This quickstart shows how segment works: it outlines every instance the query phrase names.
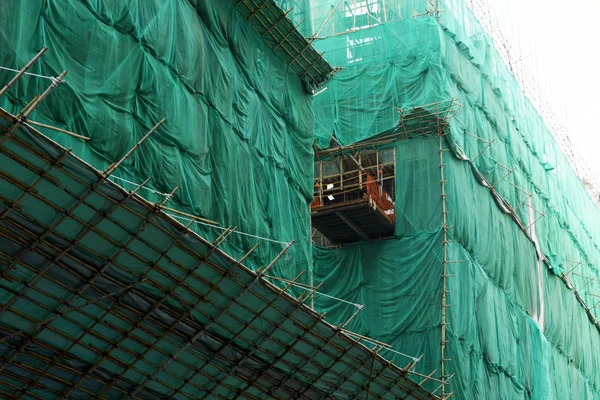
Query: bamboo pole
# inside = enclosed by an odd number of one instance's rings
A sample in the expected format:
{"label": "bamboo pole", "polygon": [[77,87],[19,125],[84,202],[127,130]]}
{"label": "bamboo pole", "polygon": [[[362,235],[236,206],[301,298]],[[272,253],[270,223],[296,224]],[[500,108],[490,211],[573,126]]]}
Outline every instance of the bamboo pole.
{"label": "bamboo pole", "polygon": [[85,136],[80,135],[69,131],[49,125],[30,120],[26,120],[28,121],[24,124],[27,126],[29,124],[37,126],[55,131],[69,135],[86,141],[90,140],[90,138]]}
{"label": "bamboo pole", "polygon": [[363,335],[358,334],[354,332],[341,328],[340,330],[345,334],[351,336],[353,336],[362,340],[368,341],[378,345],[385,348],[391,348],[393,347],[389,344],[385,343]]}
{"label": "bamboo pole", "polygon": [[441,398],[444,399],[446,391],[446,386],[445,382],[446,376],[446,354],[447,334],[446,329],[448,324],[447,319],[447,300],[448,286],[447,282],[448,272],[447,268],[448,252],[447,244],[449,243],[448,236],[447,206],[446,201],[447,194],[445,188],[446,182],[444,170],[445,163],[444,158],[444,133],[442,129],[438,130],[439,141],[439,162],[441,190],[442,212],[443,248],[442,271],[441,313],[441,357],[440,361],[441,367]]}
{"label": "bamboo pole", "polygon": [[2,147],[5,142],[10,139],[19,128],[25,121],[28,117],[41,103],[54,89],[56,87],[63,82],[63,78],[67,75],[67,71],[63,71],[58,78],[53,78],[52,83],[41,95],[36,95],[32,101],[20,112],[18,116],[14,116],[9,113],[10,117],[15,119],[13,124],[9,130],[4,135],[0,140],[0,147]]}
{"label": "bamboo pole", "polygon": [[338,7],[339,7],[343,0],[339,0],[335,7],[334,7],[325,20],[322,25],[318,32],[311,36],[314,38],[318,38],[321,33],[333,15],[336,11]]}
{"label": "bamboo pole", "polygon": [[0,91],[0,97],[4,95],[8,90],[11,87],[18,81],[35,62],[48,50],[48,46],[44,46],[17,74],[17,75],[10,80]]}
{"label": "bamboo pole", "polygon": [[156,131],[166,120],[166,118],[163,118],[147,133],[127,152],[117,163],[113,164],[104,172],[104,176],[107,177],[111,175],[132,153],[144,143],[146,139],[148,139],[150,135]]}
{"label": "bamboo pole", "polygon": [[260,271],[259,276],[262,277],[271,269],[284,254],[288,252],[288,251],[294,243],[295,242],[293,239],[292,241],[288,243],[285,247],[264,269]]}
{"label": "bamboo pole", "polygon": [[35,100],[31,106],[21,113],[23,119],[27,119],[31,114],[46,98],[57,86],[64,82],[63,79],[67,75],[68,71],[63,71],[57,78],[53,79],[52,84]]}

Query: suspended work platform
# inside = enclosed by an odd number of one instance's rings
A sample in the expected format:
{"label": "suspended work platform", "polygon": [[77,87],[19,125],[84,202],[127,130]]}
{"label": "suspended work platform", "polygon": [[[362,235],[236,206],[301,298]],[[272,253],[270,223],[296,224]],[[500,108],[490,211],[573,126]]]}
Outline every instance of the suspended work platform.
{"label": "suspended work platform", "polygon": [[433,135],[443,131],[461,106],[454,98],[429,104],[397,109],[399,117],[397,127],[389,131],[374,136],[350,146],[342,146],[333,138],[334,145],[328,149],[316,151],[314,200],[311,206],[311,218],[313,229],[313,241],[322,246],[346,244],[359,241],[393,237],[396,218],[395,206],[396,152],[394,142],[401,140],[408,140],[421,136]]}
{"label": "suspended work platform", "polygon": [[363,198],[340,203],[335,203],[319,208],[312,212],[312,225],[332,242],[342,244],[385,237],[390,237],[394,235],[394,225],[391,218],[385,214],[385,211],[378,208],[374,201],[368,197]]}
{"label": "suspended work platform", "polygon": [[357,151],[350,149],[334,152],[327,150],[317,154],[318,160],[315,165],[315,187],[314,200],[311,206],[311,219],[313,228],[333,244],[345,244],[365,240],[390,237],[394,235],[395,216],[395,148],[385,149],[368,148]]}

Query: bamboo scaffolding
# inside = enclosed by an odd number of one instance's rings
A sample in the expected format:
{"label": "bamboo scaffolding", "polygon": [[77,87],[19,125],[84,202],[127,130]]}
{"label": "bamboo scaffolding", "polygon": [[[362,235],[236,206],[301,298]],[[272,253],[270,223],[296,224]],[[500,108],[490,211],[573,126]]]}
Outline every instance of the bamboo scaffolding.
{"label": "bamboo scaffolding", "polygon": [[[340,360],[348,353],[351,348],[351,346],[346,349],[342,351],[340,355],[332,361],[322,374],[324,376],[328,374],[337,363]],[[344,370],[341,375],[342,375],[342,380],[328,392],[326,393],[324,398],[328,398],[337,390],[341,389],[342,384],[346,382],[348,378]],[[350,365],[346,365],[346,369],[352,369],[357,372],[363,364],[362,361],[358,363],[354,364],[354,366]],[[317,381],[313,381],[310,386],[307,386],[304,391],[299,394],[302,395],[312,388]],[[356,345],[360,339],[356,339],[354,342]],[[347,393],[344,389],[340,391]]]}
{"label": "bamboo scaffolding", "polygon": [[[372,385],[387,369],[390,363],[384,363],[381,369],[373,376],[374,368],[375,364],[373,359],[370,370],[370,375],[368,380],[363,386],[362,390],[366,391],[366,396],[367,400],[371,392]],[[402,399],[408,399],[412,391],[418,387],[415,386],[411,387],[413,388],[408,388],[403,385],[398,385],[402,391]],[[393,386],[384,387],[382,386],[385,391],[384,394],[392,392]],[[374,354],[377,354],[381,347],[375,346],[376,347],[372,350]],[[391,393],[394,395],[399,398],[400,398],[397,393]],[[359,395],[362,392],[358,392]],[[377,396],[379,398],[381,397]]]}
{"label": "bamboo scaffolding", "polygon": [[[494,188],[500,183],[503,181],[511,174],[516,170],[514,169],[507,169],[508,171],[506,174],[501,177],[498,181],[491,185],[492,187],[493,188]],[[502,165],[502,164],[498,163],[500,165],[504,168],[508,168]]]}
{"label": "bamboo scaffolding", "polygon": [[[65,312],[63,309],[57,311],[49,309],[55,314],[53,316],[44,320],[38,322],[21,330],[0,338],[0,343],[3,343],[9,339],[20,335],[24,335],[28,331],[39,326],[44,326],[49,324],[57,318],[76,311],[79,311],[83,308],[93,305],[110,297],[112,297],[143,282],[145,280],[141,280],[133,283],[133,284],[126,286],[114,292],[108,293],[94,300],[87,301],[82,305],[75,307],[71,306],[69,310]],[[68,304],[73,301],[69,301],[64,304],[64,308],[67,308]],[[31,299],[27,299],[33,302],[36,300]],[[38,303],[39,307],[43,304]],[[16,309],[11,311],[16,312]]]}
{"label": "bamboo scaffolding", "polygon": [[[392,162],[381,162],[383,163],[364,166],[362,166],[363,172],[361,169],[355,170],[347,170],[347,169],[342,172],[345,175],[353,174],[357,174],[356,176],[352,176],[348,178],[343,179],[343,183],[355,179],[360,179],[361,176],[365,176],[367,171],[375,169],[379,167],[391,167],[395,164]],[[331,180],[331,182],[340,182],[339,179],[339,174],[333,174],[331,175],[323,175],[322,178],[323,179]],[[338,178],[338,179],[334,180],[332,178]],[[329,183],[328,181],[323,183]]]}
{"label": "bamboo scaffolding", "polygon": [[[160,341],[180,323],[191,315],[191,311],[196,309],[212,291],[212,290],[204,296],[199,298],[193,305],[165,330],[163,334],[155,339],[154,342],[135,358],[131,365],[144,358],[147,353],[153,350]],[[199,331],[165,363],[159,368],[154,371],[152,375],[146,378],[133,392],[128,395],[128,398],[133,398],[139,393],[148,382],[152,380],[183,352],[197,340],[201,334],[206,332],[209,326],[205,326],[202,330]],[[145,319],[166,301],[171,293],[181,285],[181,280],[177,285],[170,290],[160,301],[154,304],[141,321]],[[220,244],[224,243],[233,230],[225,231],[215,242],[215,245],[205,257],[205,259],[209,258],[217,249]],[[101,393],[101,395],[106,393],[112,386],[128,372],[128,368],[125,368]],[[227,276],[225,273],[220,279],[213,287],[213,288],[222,282]],[[258,246],[254,246],[250,252],[244,258],[244,259],[252,253]],[[129,332],[133,332],[138,327],[134,325]],[[219,318],[217,317],[210,323],[212,324]],[[202,266],[201,262],[197,267]],[[238,265],[242,262],[239,260]],[[194,271],[193,268],[190,272]]]}
{"label": "bamboo scaffolding", "polygon": [[[261,340],[261,341],[254,345],[246,357],[240,359],[225,375],[220,378],[221,381],[224,381],[236,371],[245,360],[257,351],[260,346],[269,339],[274,332],[280,328],[290,315],[298,309],[303,302],[298,302],[298,303],[292,312],[285,314],[281,320],[277,322]],[[304,271],[301,272],[301,273],[288,283],[286,287],[281,290],[267,305],[260,310],[257,314],[249,323],[252,323],[257,316],[262,314],[278,300],[281,294],[285,293],[292,285],[295,282],[303,275]],[[254,380],[258,380],[264,376],[266,372],[282,359],[295,344],[302,340],[303,336],[298,336],[293,344],[286,347],[286,351],[274,358],[269,367],[264,369]],[[204,399],[212,395],[219,386],[218,384],[212,387],[203,395],[201,399]],[[227,342],[229,343],[233,342],[235,338],[243,332],[243,328]],[[242,390],[243,391],[247,390],[251,385],[247,384]],[[285,383],[279,387],[282,388],[286,388]],[[315,319],[314,324],[318,323],[319,319]],[[297,396],[298,392],[292,394],[293,396]],[[220,351],[225,347],[221,347],[218,351]],[[269,394],[273,395],[272,390]]]}
{"label": "bamboo scaffolding", "polygon": [[[454,99],[444,101],[420,106],[416,106],[407,114],[405,109],[397,109],[400,115],[397,129],[401,132],[393,132],[387,135],[364,140],[348,146],[340,146],[318,151],[320,156],[333,152],[350,150],[388,143],[399,140],[401,136],[407,139],[414,134],[418,134],[417,136],[436,134],[439,128],[444,129],[450,122],[456,113],[463,106]],[[420,127],[409,129],[406,127],[406,123],[418,123]],[[425,125],[423,119],[428,119]],[[434,107],[438,103],[438,110]],[[445,105],[439,108],[439,104]],[[442,124],[439,123],[442,119]]]}
{"label": "bamboo scaffolding", "polygon": [[[108,358],[115,349],[119,348],[123,341],[129,338],[133,332],[139,328],[140,324],[147,320],[150,315],[159,307],[160,307],[166,298],[171,292],[170,290],[158,303],[154,303],[151,308],[147,311],[141,319],[137,321],[117,343],[112,345],[110,349],[104,353],[102,357],[79,378],[79,380],[72,385],[63,396],[63,398],[69,397],[72,392],[77,389],[82,382],[107,358]],[[131,363],[107,385],[99,395],[102,396],[113,387],[117,380],[121,379],[126,372],[135,364]],[[147,279],[148,274],[152,273],[156,266],[168,251],[175,245],[174,240],[169,246],[153,264],[145,272],[141,279]],[[149,346],[147,346],[144,352],[137,356],[136,361],[143,355],[147,354],[147,352],[154,348],[157,341],[162,340],[170,330],[167,330],[162,334]],[[129,290],[121,294],[114,304],[118,304],[129,292]],[[110,312],[110,310],[105,313],[101,319]],[[132,240],[137,236],[132,236],[130,240]],[[142,226],[145,228],[147,221]],[[94,325],[92,325],[89,330],[93,329]],[[80,339],[88,332],[87,330]],[[153,212],[152,216],[157,215]],[[183,230],[181,234],[186,233]]]}
{"label": "bamboo scaffolding", "polygon": [[[265,281],[266,272],[274,265],[274,261],[262,273],[252,275],[260,287],[272,291],[281,301],[293,302],[299,312],[311,316],[311,325],[307,325],[271,300],[252,288],[241,276],[253,274],[237,261],[215,249],[214,245],[167,216],[160,207],[146,201],[133,192],[127,192],[97,173],[91,182],[89,177],[77,176],[61,162],[56,162],[61,153],[64,159],[79,160],[64,149],[54,158],[35,149],[32,145],[19,138],[19,132],[10,139],[12,146],[0,148],[0,152],[54,186],[60,183],[49,173],[43,173],[51,168],[61,172],[61,179],[69,179],[80,186],[78,189],[64,189],[64,193],[72,198],[69,210],[47,199],[38,191],[31,191],[31,184],[20,181],[20,178],[1,173],[0,178],[16,185],[63,217],[71,208],[71,204],[88,207],[99,217],[90,222],[73,213],[68,217],[81,226],[82,232],[92,232],[114,247],[114,253],[107,257],[88,247],[81,239],[81,232],[77,243],[60,233],[51,222],[45,225],[38,216],[28,214],[16,204],[10,208],[15,214],[43,227],[39,232],[28,231],[8,212],[4,219],[7,227],[0,227],[0,237],[30,251],[45,260],[41,265],[29,265],[23,254],[7,255],[6,261],[19,269],[26,269],[35,273],[36,281],[30,282],[25,290],[15,290],[14,296],[29,302],[51,316],[38,320],[24,313],[19,314],[33,324],[38,323],[34,329],[43,328],[96,355],[96,362],[83,361],[91,367],[77,370],[71,367],[64,357],[76,357],[46,343],[38,335],[31,338],[31,343],[46,349],[53,357],[38,353],[26,344],[20,353],[44,363],[41,369],[24,363],[21,358],[14,358],[11,363],[15,368],[25,368],[34,378],[22,381],[21,398],[32,391],[27,389],[53,390],[40,377],[60,383],[72,389],[64,393],[55,393],[63,397],[75,392],[106,399],[117,392],[127,395],[129,393],[120,386],[124,369],[131,365],[130,371],[140,373],[148,382],[153,381],[165,387],[173,395],[176,393],[187,398],[195,397],[183,389],[192,385],[198,390],[203,388],[191,381],[178,388],[164,381],[165,374],[180,379],[167,365],[163,367],[144,359],[156,372],[147,374],[134,363],[128,364],[116,356],[116,349],[140,360],[142,355],[121,340],[110,340],[98,332],[90,330],[87,333],[89,336],[77,337],[46,322],[62,312],[60,317],[84,330],[90,325],[78,321],[67,311],[77,296],[83,304],[101,296],[102,290],[84,275],[92,273],[117,285],[115,292],[138,296],[152,307],[199,332],[204,326],[197,320],[190,318],[189,311],[204,297],[197,283],[193,288],[189,278],[209,287],[215,283],[179,263],[167,249],[175,248],[185,252],[199,263],[220,274],[227,274],[228,280],[267,304],[272,301],[269,309],[279,313],[279,322],[285,318],[302,328],[302,336],[296,340],[304,345],[289,348],[274,335],[270,338],[274,348],[251,347],[257,344],[220,321],[218,327],[233,336],[237,346],[241,343],[248,347],[241,354],[259,364],[264,373],[259,383],[243,377],[258,372],[241,361],[234,372],[222,366],[231,361],[218,352],[213,354],[202,354],[193,342],[182,352],[204,360],[223,374],[228,374],[263,393],[270,394],[269,385],[283,385],[284,392],[297,394],[293,388],[305,381],[314,382],[318,380],[341,393],[352,393],[346,386],[337,388],[328,377],[336,380],[350,379],[357,391],[366,387],[321,363],[312,355],[321,353],[337,360],[338,365],[352,370],[357,369],[357,377],[363,377],[363,383],[377,378],[380,386],[398,387],[396,380],[403,376],[401,370],[393,366],[389,376],[373,376],[374,372],[366,367],[373,363],[371,350],[351,340],[331,326],[331,332],[322,334],[312,329],[323,322],[322,317],[287,294]],[[111,297],[93,303],[93,307],[83,307],[77,310],[78,318],[84,317],[96,321],[91,325],[107,327],[122,337],[128,334],[130,340],[146,348],[161,340],[181,349],[191,338],[174,327],[174,324],[135,308],[122,295],[120,301]],[[280,379],[268,372],[273,365],[263,362],[278,355],[277,347],[302,360],[301,364],[316,366],[319,372],[328,369],[328,377],[298,367],[283,355],[278,362],[295,372],[292,375]],[[138,240],[163,258],[151,260],[106,233],[99,226],[102,221],[109,221],[124,231],[131,240]],[[274,332],[273,325],[279,323],[241,302],[238,296],[218,285],[213,289],[272,328],[266,330],[257,328],[262,324],[247,328],[265,337]],[[136,230],[127,227],[116,216],[99,209],[86,195],[90,191],[107,201],[110,207],[128,212],[132,218],[139,219]],[[59,304],[50,307],[33,299],[33,293],[48,293],[41,282],[49,282],[71,294],[68,300],[53,296]],[[72,288],[59,280],[45,268],[46,262],[75,276],[85,285],[86,279],[90,285]],[[154,227],[171,239],[168,248],[157,248],[148,238],[140,234],[145,228]],[[231,390],[238,390],[204,372],[196,369],[181,357],[176,357],[167,364],[178,363],[209,380]],[[118,254],[128,254],[146,265],[146,270],[136,274],[114,256]],[[109,361],[122,371],[108,379],[95,372],[102,359]],[[182,235],[187,235],[206,247],[207,253],[218,254],[221,259],[231,263],[226,269],[207,259],[206,252],[197,244],[194,247]],[[15,146],[48,164],[45,167],[34,165],[15,153]],[[101,274],[108,271],[102,267],[121,270],[132,276],[133,281],[121,282],[113,274]],[[98,266],[88,264],[75,256],[75,247],[101,262]],[[98,318],[102,313],[137,327],[140,333],[118,326],[119,323]],[[180,289],[194,296],[190,301],[171,290],[173,285],[157,280],[157,276],[166,278]],[[233,344],[213,332],[206,331],[207,336],[225,348]],[[90,393],[82,382],[92,380],[103,386],[98,393]],[[249,322],[228,308],[223,314],[242,324]],[[102,187],[118,188],[117,193],[124,197],[115,200]],[[184,278],[158,264],[160,260],[170,263],[170,269],[187,273]],[[25,282],[15,270],[5,271],[15,282]],[[84,337],[109,344],[106,349],[82,340]],[[195,310],[202,319],[216,317],[199,307]],[[174,355],[155,345],[153,350],[169,358]],[[299,333],[291,331],[282,324],[276,329],[297,337]],[[182,307],[173,308],[160,298],[168,297]],[[14,202],[0,192],[0,202],[9,205]],[[316,389],[304,383],[305,398]],[[21,313],[15,303],[4,307],[12,312]],[[72,269],[72,260],[87,272],[81,273]],[[132,397],[140,398],[145,393],[145,387]],[[308,353],[298,351],[298,347],[312,348]],[[159,292],[151,295],[147,288],[155,288]],[[7,339],[11,346],[17,346],[13,338]],[[59,239],[68,244],[64,247],[57,245]],[[247,398],[257,398],[249,393],[240,394]],[[12,373],[4,369],[0,378]],[[350,352],[349,349],[360,349],[362,353]],[[218,238],[216,244],[224,241],[224,235]],[[64,376],[77,377],[73,382]],[[8,328],[9,334],[19,330]],[[279,253],[276,262],[285,252]],[[216,398],[226,398],[213,393]],[[40,140],[48,140],[40,134]],[[430,396],[424,391],[423,398]]]}
{"label": "bamboo scaffolding", "polygon": [[[57,160],[50,164],[50,168],[46,169],[36,180],[31,186],[29,186],[28,190],[23,192],[16,200],[12,202],[8,208],[0,215],[0,220],[5,219],[11,211],[15,209],[18,205],[26,196],[29,192],[33,191],[40,182],[50,176],[50,172],[61,163],[64,159],[71,151],[71,149],[69,149],[63,153]],[[1,274],[4,275],[4,269]]]}
{"label": "bamboo scaffolding", "polygon": [[[89,232],[89,230],[85,230],[67,247],[63,250],[49,262],[42,269],[30,282],[31,286],[44,275],[52,266],[56,262],[77,245],[79,241],[83,239]],[[27,340],[22,343],[16,351],[3,362],[0,365],[0,372],[14,360],[14,359],[24,348],[28,346],[35,337],[43,331],[43,327],[34,334],[29,336]],[[20,290],[19,294],[13,297],[0,308],[0,313],[4,312],[9,307],[22,296],[25,290],[29,288],[29,284]],[[90,282],[82,287],[82,292],[88,289]],[[14,261],[9,265],[8,270],[9,270],[17,264]],[[103,219],[100,219],[95,222],[96,227]],[[20,255],[19,262],[23,261],[24,256]],[[67,214],[63,214],[63,216],[68,214],[74,210],[72,207]],[[52,232],[54,228],[53,228],[46,231],[45,233]],[[94,275],[94,281],[97,275]],[[119,206],[115,206],[113,210]],[[107,269],[109,264],[106,264]],[[54,223],[56,227],[58,224]],[[101,269],[100,274],[103,272]]]}
{"label": "bamboo scaffolding", "polygon": [[63,71],[58,78],[52,80],[52,84],[40,95],[35,96],[19,114],[17,117],[10,115],[14,119],[13,124],[6,134],[0,139],[0,147],[2,147],[7,140],[11,138],[15,131],[19,129],[25,122],[28,117],[39,105],[57,86],[63,82],[63,78],[67,75],[67,71]]}
{"label": "bamboo scaffolding", "polygon": [[[68,218],[77,219],[77,217],[72,213],[95,191],[126,158],[132,154],[133,150],[137,149],[142,142],[160,125],[157,125],[139,142],[119,162],[108,169],[103,178],[97,181],[92,187],[88,188],[84,195],[82,196],[65,212],[61,216],[54,224],[45,231],[41,238],[43,239],[51,233],[63,222]],[[22,254],[18,261],[19,262],[38,246],[34,242],[33,246]],[[57,257],[60,258],[67,252],[77,245],[78,240],[74,242]],[[2,144],[4,139],[10,138],[13,129],[19,122],[17,121],[10,130],[0,141]],[[15,267],[16,263],[12,263],[3,271],[5,273]],[[51,87],[44,93],[49,93],[52,87]],[[100,223],[101,220],[97,220],[96,225]],[[51,264],[50,262],[46,268],[50,268]]]}
{"label": "bamboo scaffolding", "polygon": [[488,143],[488,144],[476,155],[477,156],[470,161],[474,162],[490,147],[495,141],[495,139],[494,139]]}
{"label": "bamboo scaffolding", "polygon": [[[267,30],[262,33],[261,32],[261,37],[264,37],[265,35],[270,33],[271,29],[275,27],[278,24],[284,19],[288,17],[289,13],[294,9],[292,8],[285,12],[280,15],[271,25]],[[253,15],[255,14],[254,12]]]}
{"label": "bamboo scaffolding", "polygon": [[[398,107],[399,121],[397,128],[399,132],[389,134],[384,137],[369,139],[359,142],[354,146],[367,145],[379,145],[389,143],[398,140],[402,137],[406,140],[414,135],[421,136],[437,134],[440,129],[443,130],[447,127],[451,120],[462,106],[456,99],[452,99],[419,106],[414,106],[408,111]],[[408,128],[407,125],[418,124],[416,128]]]}
{"label": "bamboo scaffolding", "polygon": [[[96,278],[107,270],[121,254],[128,245],[133,242],[137,235],[132,235],[128,242],[122,247],[117,252],[101,269],[97,271],[92,280],[81,287],[79,294],[87,289],[91,285],[92,285]],[[63,357],[75,346],[96,326],[97,322],[96,322],[82,332],[78,338],[68,347],[61,353],[61,357],[54,360],[58,360]],[[87,230],[82,233],[79,236],[76,240],[72,242],[69,249],[74,246],[87,235],[91,231]],[[120,299],[132,290],[135,285],[132,285],[129,289],[122,292],[114,304],[119,303]],[[139,226],[137,233],[141,232],[147,225],[148,222],[147,220]],[[49,364],[45,371],[46,373],[54,366],[55,362]],[[111,213],[115,211],[120,207],[116,204],[110,212]],[[22,391],[23,394],[27,393],[31,386],[31,385]],[[147,218],[154,218],[156,215],[155,211]],[[34,382],[35,383],[45,375],[41,374]],[[141,277],[138,282],[141,282],[142,279],[146,279],[147,274]],[[100,319],[104,318],[110,311],[106,311],[104,315]],[[104,220],[101,217],[96,224],[98,224]],[[68,391],[64,396],[65,397],[69,395],[72,391]],[[87,376],[88,372],[81,377],[80,380]],[[131,196],[135,195],[135,190],[131,195]],[[97,362],[95,366],[100,365]],[[62,252],[61,257],[65,254]],[[55,263],[58,259],[53,260]],[[127,198],[122,201],[124,203]],[[47,264],[52,266],[52,263]],[[41,333],[41,329],[38,333]]]}
{"label": "bamboo scaffolding", "polygon": [[[324,82],[334,71],[318,53],[312,48],[311,44],[302,37],[297,30],[303,21],[295,26],[286,18],[280,16],[274,20],[269,18],[268,14],[275,16],[282,14],[281,10],[271,1],[259,3],[253,0],[242,0],[237,3],[236,8],[244,4],[250,13],[248,21],[255,17],[256,19],[264,29],[261,35],[267,34],[278,44],[272,49],[276,52],[280,47],[292,61],[286,61],[289,65],[296,64],[300,70],[296,74],[301,78],[308,75],[313,85],[317,86]],[[298,41],[298,43],[305,42],[304,47],[299,48],[290,40],[290,36],[294,36]],[[307,50],[310,55],[307,57]],[[319,64],[319,68],[314,67]],[[264,8],[266,12],[261,11]]]}

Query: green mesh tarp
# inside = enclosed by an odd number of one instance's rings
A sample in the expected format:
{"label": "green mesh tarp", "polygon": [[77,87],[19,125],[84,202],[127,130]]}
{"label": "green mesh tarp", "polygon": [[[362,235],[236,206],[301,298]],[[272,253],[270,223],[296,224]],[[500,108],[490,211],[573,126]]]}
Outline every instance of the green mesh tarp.
{"label": "green mesh tarp", "polygon": [[[314,44],[334,67],[343,68],[315,98],[317,145],[327,147],[333,132],[344,146],[384,133],[383,137],[397,131],[400,109],[409,110],[420,105],[456,99],[462,106],[444,131],[443,152],[448,220],[448,311],[446,379],[455,374],[445,391],[458,398],[600,399],[600,335],[598,329],[600,213],[531,102],[526,98],[489,37],[468,8],[467,2],[459,0],[438,2],[424,1],[385,1],[343,2],[314,0],[312,18],[323,18],[318,9],[329,8],[331,16]],[[334,250],[315,248],[315,282],[323,282],[337,297],[360,299],[367,305],[352,327],[412,355],[425,354],[423,363],[440,374],[442,247],[442,197],[438,138],[413,137],[397,142],[396,240],[377,243],[361,243]],[[344,320],[349,310],[322,298],[315,306]],[[430,302],[438,313],[421,306]],[[409,13],[396,12],[400,6]]]}
{"label": "green mesh tarp", "polygon": [[[446,173],[452,242],[448,246],[448,320],[447,375],[455,374],[448,388],[459,398],[598,398],[597,383],[598,354],[595,350],[600,343],[597,326],[575,295],[575,291],[537,259],[535,246],[510,216],[503,213],[488,189],[476,180],[469,164],[447,153]],[[315,282],[325,282],[323,288],[331,295],[366,306],[350,325],[350,329],[393,345],[396,350],[411,356],[425,354],[417,370],[424,373],[438,369],[440,360],[442,254],[442,221],[437,138],[419,138],[399,143],[397,147],[398,160],[397,239],[361,243],[334,250],[319,248],[314,249]],[[353,311],[352,307],[319,297],[315,303],[316,310],[327,311],[332,320],[345,321]],[[594,306],[593,292],[580,276],[583,283],[575,283],[581,294],[588,293],[588,307]],[[390,357],[399,363],[408,361],[405,356],[391,353]]]}
{"label": "green mesh tarp", "polygon": [[[114,175],[138,184],[151,177],[150,188],[165,194],[179,187],[170,207],[205,217],[241,231],[283,242],[296,241],[288,256],[291,261],[286,271],[275,270],[288,278],[309,267],[310,251],[308,205],[312,200],[312,158],[313,116],[310,99],[298,76],[282,62],[230,1],[79,1],[59,2],[10,0],[0,3],[0,66],[19,69],[45,45],[50,49],[29,72],[54,77],[64,70],[70,71],[65,82],[31,116],[32,120],[60,127],[92,138],[87,142],[48,130],[43,131],[95,167],[102,170],[120,158],[163,117],[168,121]],[[0,101],[2,107],[16,113],[51,83],[46,79],[25,75]],[[248,263],[252,266],[264,265],[283,248],[281,244],[264,241]],[[234,234],[224,249],[238,258],[258,242],[255,238]],[[216,238],[222,231],[193,226],[209,238]],[[7,83],[15,72],[0,70],[0,82]],[[162,200],[160,195],[141,191],[151,201]],[[130,190],[136,186],[114,180]]]}
{"label": "green mesh tarp", "polygon": [[[290,277],[311,265],[308,205],[312,200],[312,133],[320,147],[327,147],[332,133],[345,145],[396,129],[399,109],[455,99],[463,105],[445,131],[443,143],[449,217],[448,250],[448,316],[446,358],[447,393],[454,390],[456,398],[599,398],[600,363],[597,318],[600,214],[533,106],[524,96],[490,40],[463,1],[325,0],[279,2],[296,22],[307,37],[315,35],[314,45],[339,72],[312,101],[300,81],[229,2],[147,1],[131,4],[115,1],[56,2],[11,0],[0,3],[0,66],[19,68],[45,44],[51,49],[31,71],[46,76],[69,70],[68,80],[32,116],[33,120],[48,123],[91,137],[86,143],[50,131],[46,133],[101,170],[115,162],[164,115],[168,122],[116,172],[118,177],[139,183],[151,175],[153,189],[165,193],[180,185],[173,207],[284,242],[296,239],[286,263],[276,265],[273,274]],[[367,305],[348,327],[391,344],[394,350],[415,357],[424,355],[416,370],[426,374],[439,367],[441,353],[442,199],[437,138],[417,138],[397,143],[397,239],[386,242],[362,243],[337,250],[314,249],[314,280],[326,293]],[[50,82],[27,76],[1,100],[1,106],[16,113]],[[336,323],[346,321],[352,311],[321,296],[314,305]],[[251,267],[263,266],[281,250],[283,244],[266,242],[247,261]],[[222,248],[238,258],[257,242],[255,238],[234,236]],[[195,226],[203,236],[213,239],[221,232]],[[408,358],[390,351],[385,354],[402,366]],[[7,82],[11,73],[2,70],[0,77]],[[147,195],[152,202],[162,199],[158,194]]]}

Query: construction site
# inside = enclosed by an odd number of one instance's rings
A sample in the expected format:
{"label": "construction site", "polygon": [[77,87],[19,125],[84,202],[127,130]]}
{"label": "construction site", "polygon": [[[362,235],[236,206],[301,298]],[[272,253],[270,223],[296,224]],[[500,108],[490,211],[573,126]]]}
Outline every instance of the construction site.
{"label": "construction site", "polygon": [[481,0],[107,0],[8,0],[0,3],[0,399],[12,399],[600,399],[600,219],[598,185],[565,136],[561,135],[542,95],[516,69],[515,58]]}

